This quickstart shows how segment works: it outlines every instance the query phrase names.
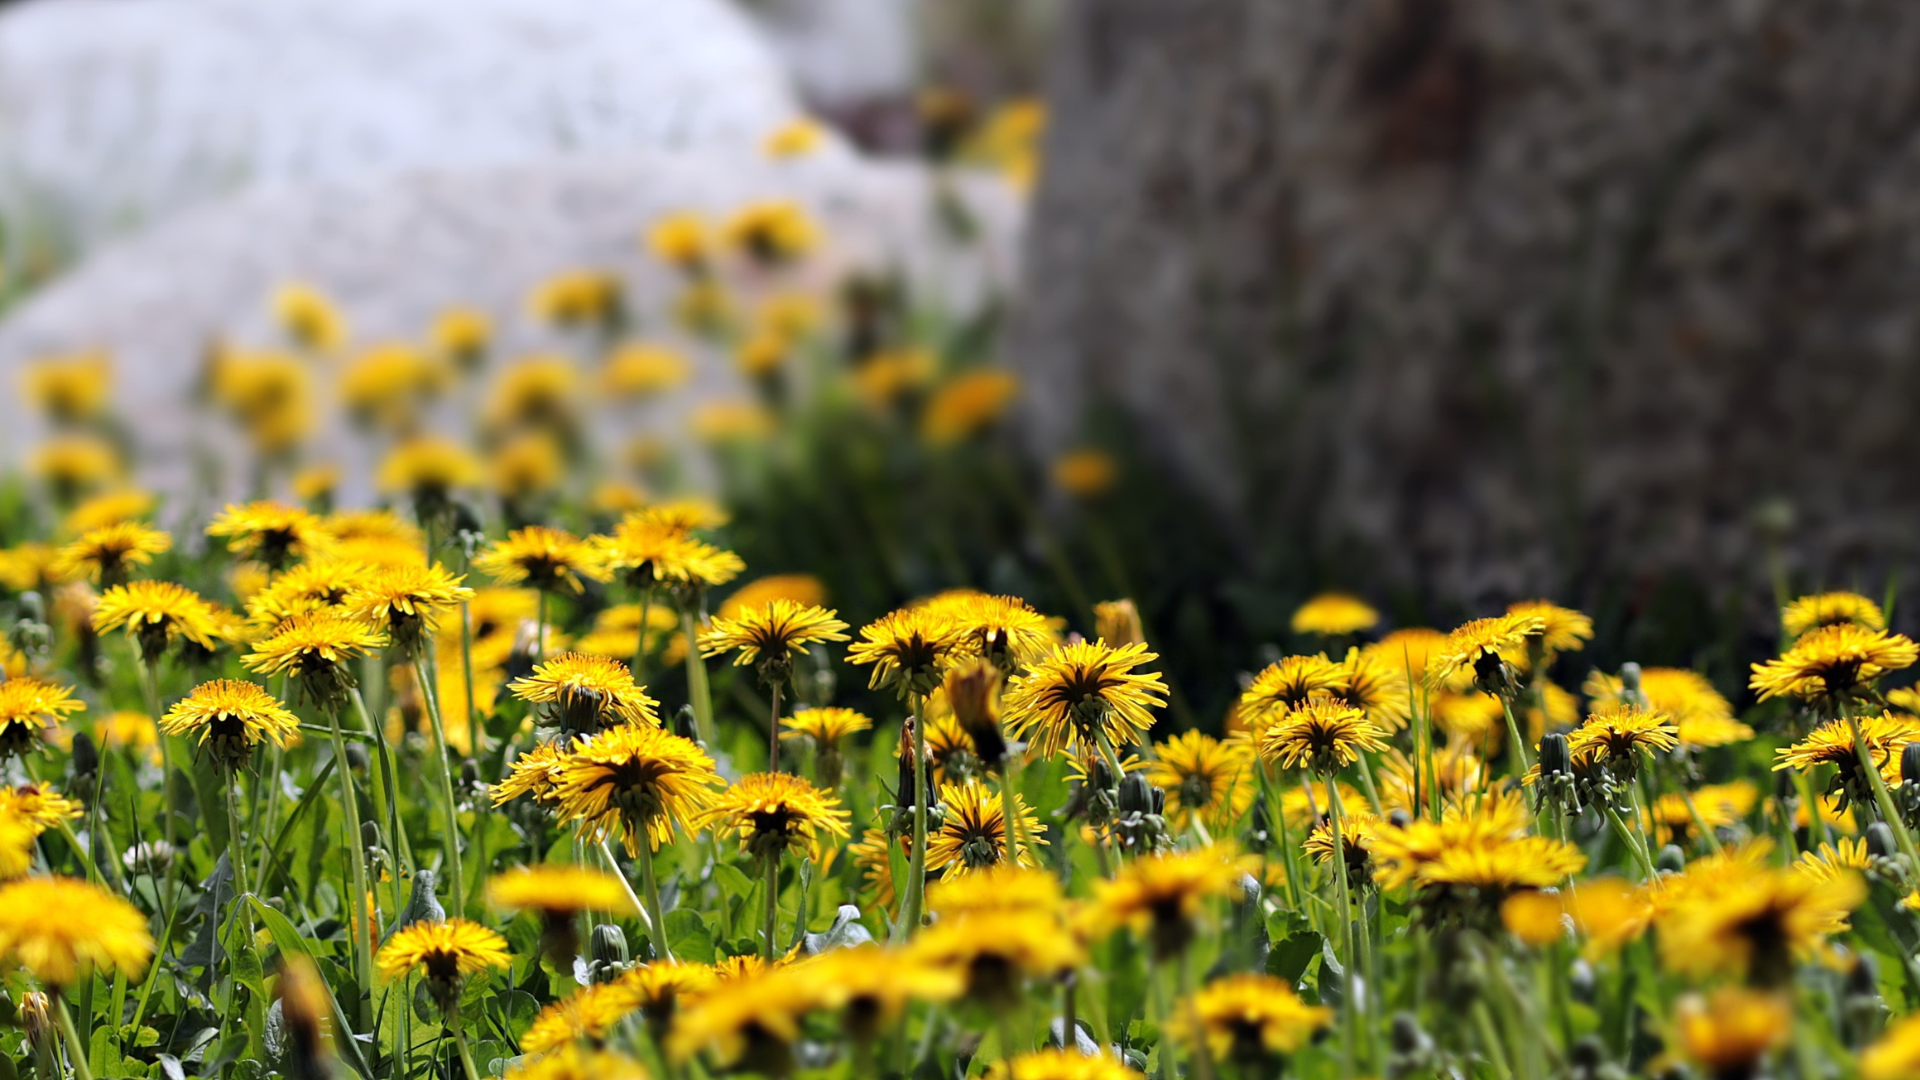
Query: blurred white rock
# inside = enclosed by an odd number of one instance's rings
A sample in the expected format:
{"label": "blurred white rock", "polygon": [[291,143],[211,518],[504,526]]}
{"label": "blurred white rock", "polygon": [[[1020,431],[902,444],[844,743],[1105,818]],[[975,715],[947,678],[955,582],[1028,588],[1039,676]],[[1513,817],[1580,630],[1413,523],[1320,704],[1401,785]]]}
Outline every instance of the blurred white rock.
{"label": "blurred white rock", "polygon": [[182,208],[255,186],[339,181],[422,168],[487,168],[576,154],[684,148],[753,147],[767,132],[801,112],[780,60],[759,31],[728,0],[30,0],[0,13],[0,205],[47,220],[83,249],[101,235],[150,223]]}
{"label": "blurred white rock", "polygon": [[[210,341],[221,337],[238,347],[274,347],[285,342],[267,311],[275,288],[291,280],[309,282],[340,303],[356,345],[422,339],[435,315],[455,304],[476,306],[492,314],[500,332],[496,357],[566,349],[576,343],[530,318],[526,299],[535,286],[560,271],[587,267],[619,274],[644,337],[673,339],[666,312],[679,280],[641,248],[640,233],[665,213],[690,209],[719,218],[757,199],[793,199],[820,221],[826,240],[819,253],[774,280],[729,263],[724,276],[738,288],[830,294],[851,270],[900,271],[919,298],[958,318],[998,302],[1013,285],[1023,205],[1019,196],[992,176],[943,181],[915,163],[881,164],[843,155],[776,161],[757,154],[723,151],[561,159],[529,166],[408,173],[325,185],[265,187],[201,208],[102,249],[11,311],[0,325],[0,378],[17,387],[21,366],[35,358],[98,348],[113,356],[118,408],[137,422],[140,480],[166,489],[184,487],[193,454],[211,444],[237,451],[237,443],[196,420],[187,403]],[[685,403],[747,394],[727,358],[688,347],[698,360]],[[321,452],[363,482],[345,495],[365,499],[366,447],[334,430],[321,438]],[[15,394],[0,395],[0,417],[17,460],[35,428]],[[938,212],[943,190],[965,207],[978,230],[970,241],[954,238]],[[668,437],[683,433],[685,409],[654,417]],[[458,427],[472,418],[453,415],[442,422]]]}
{"label": "blurred white rock", "polygon": [[807,100],[833,107],[857,106],[871,99],[911,96],[921,81],[920,43],[916,40],[916,23],[920,17],[920,0],[754,0],[747,7],[772,42]]}

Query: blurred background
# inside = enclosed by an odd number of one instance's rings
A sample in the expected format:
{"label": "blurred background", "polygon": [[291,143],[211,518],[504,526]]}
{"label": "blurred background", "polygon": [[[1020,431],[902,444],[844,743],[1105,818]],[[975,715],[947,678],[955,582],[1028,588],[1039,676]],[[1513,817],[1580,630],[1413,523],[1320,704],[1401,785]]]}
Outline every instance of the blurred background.
{"label": "blurred background", "polygon": [[0,361],[9,371],[0,540],[17,545],[103,493],[152,493],[170,523],[201,523],[226,500],[262,496],[358,507],[448,491],[489,531],[535,521],[595,529],[646,500],[703,493],[732,513],[728,539],[757,574],[805,574],[856,625],[912,597],[960,585],[1020,594],[1083,625],[1095,602],[1132,597],[1174,680],[1182,726],[1219,717],[1239,672],[1298,646],[1288,618],[1303,599],[1329,588],[1360,594],[1396,625],[1443,624],[1542,596],[1594,613],[1593,661],[1695,666],[1738,694],[1783,597],[1830,586],[1884,596],[1902,626],[1920,524],[1920,474],[1911,466],[1920,243],[1920,9],[1894,1],[1677,5],[1649,0],[185,0],[28,0],[0,5]]}

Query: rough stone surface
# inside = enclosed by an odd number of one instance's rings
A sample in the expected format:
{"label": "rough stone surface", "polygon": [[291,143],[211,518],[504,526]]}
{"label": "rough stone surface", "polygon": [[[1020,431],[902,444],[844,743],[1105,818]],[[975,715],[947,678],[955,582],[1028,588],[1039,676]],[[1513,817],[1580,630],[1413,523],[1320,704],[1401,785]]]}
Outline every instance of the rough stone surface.
{"label": "rough stone surface", "polygon": [[856,106],[870,100],[909,96],[918,86],[922,75],[915,23],[922,18],[922,0],[759,0],[748,7],[808,100],[832,107]]}
{"label": "rough stone surface", "polygon": [[[998,180],[963,181],[955,189],[981,227],[973,243],[956,244],[935,218],[935,184],[922,168],[829,157],[777,162],[737,156],[657,153],[596,160],[575,159],[534,167],[405,175],[345,184],[254,191],[190,213],[99,253],[12,312],[0,327],[0,379],[34,357],[102,347],[115,357],[119,409],[135,418],[142,439],[141,476],[151,484],[178,485],[187,473],[189,445],[210,433],[195,429],[185,404],[208,342],[220,334],[238,346],[269,347],[282,341],[266,310],[275,286],[293,279],[309,281],[337,300],[349,317],[355,343],[420,339],[436,313],[458,302],[492,312],[501,332],[498,357],[568,349],[570,339],[531,322],[525,302],[535,284],[562,270],[593,267],[619,273],[645,337],[673,341],[665,312],[678,280],[640,248],[641,229],[668,211],[695,210],[719,217],[754,199],[792,198],[811,210],[829,239],[815,256],[771,281],[737,265],[726,272],[736,287],[829,291],[851,270],[902,270],[922,298],[957,312],[976,310],[1011,287],[1022,204]],[[707,355],[684,402],[747,393],[725,358]],[[363,477],[368,464],[340,439],[322,449]],[[8,431],[27,430],[21,402],[5,394],[0,413]],[[654,417],[678,435],[686,419],[677,413]]]}
{"label": "rough stone surface", "polygon": [[1025,278],[1031,283],[1017,351],[1050,434],[1069,428],[1091,396],[1122,401],[1146,436],[1264,553],[1294,552],[1356,582],[1394,580],[1467,605],[1674,573],[1703,584],[1764,581],[1755,508],[1782,497],[1799,510],[1790,550],[1807,584],[1915,580],[1920,474],[1912,465],[1920,347],[1920,7],[1907,2],[1674,4],[1653,0],[1088,0],[1068,7],[1051,94],[1054,109]]}
{"label": "rough stone surface", "polygon": [[489,167],[575,153],[725,146],[745,149],[800,111],[779,60],[750,22],[725,0],[33,0],[0,13],[0,193],[85,238],[159,218],[172,210],[256,184],[326,182],[406,169]]}

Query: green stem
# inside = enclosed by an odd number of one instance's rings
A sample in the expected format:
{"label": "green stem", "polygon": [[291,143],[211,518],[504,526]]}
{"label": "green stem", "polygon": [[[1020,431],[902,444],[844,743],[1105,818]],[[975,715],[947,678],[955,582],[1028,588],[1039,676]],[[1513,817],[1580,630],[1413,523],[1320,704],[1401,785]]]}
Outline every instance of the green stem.
{"label": "green stem", "polygon": [[768,772],[779,772],[779,752],[780,734],[779,727],[782,684],[775,682],[770,686],[769,750]]}
{"label": "green stem", "polygon": [[1512,748],[1513,775],[1517,782],[1531,769],[1532,763],[1528,749],[1520,734],[1516,720],[1507,696],[1503,693],[1500,698],[1509,739]]}
{"label": "green stem", "polygon": [[1507,1060],[1505,1050],[1483,998],[1476,997],[1470,1009],[1474,1025],[1489,1061],[1494,1077],[1512,1078],[1514,1074]]}
{"label": "green stem", "polygon": [[54,989],[48,995],[54,1007],[55,1022],[68,1044],[69,1054],[74,1069],[76,1080],[94,1080],[87,1058],[87,1050],[80,1038],[66,1004],[62,990]]}
{"label": "green stem", "polygon": [[235,788],[238,782],[236,770],[227,770],[223,787],[223,796],[231,837],[228,848],[235,889],[234,903],[241,903],[250,891],[239,817],[236,803]]}
{"label": "green stem", "polygon": [[461,853],[461,837],[457,808],[451,778],[451,768],[441,712],[432,680],[423,656],[416,656],[413,661],[416,680],[421,690],[434,738],[435,756],[445,808],[445,852],[456,916],[464,914],[466,898]]}
{"label": "green stem", "polygon": [[655,932],[656,950],[661,959],[669,961],[673,960],[664,923],[664,911],[660,896],[652,854],[650,837],[643,835],[640,839],[638,861],[640,866],[647,916]]}
{"label": "green stem", "polygon": [[363,1029],[371,1030],[373,1019],[371,1010],[372,966],[371,939],[374,931],[368,903],[367,871],[361,819],[344,737],[339,722],[338,707],[328,710],[335,757],[338,763],[335,771],[340,778],[353,893],[350,904],[357,920],[350,930],[353,935],[353,949],[359,992],[359,1023]]}
{"label": "green stem", "polygon": [[1196,1004],[1191,967],[1190,949],[1182,949],[1178,959],[1177,974],[1180,1000],[1184,1003],[1187,1013],[1186,1021],[1188,1029],[1195,1034],[1193,1054],[1194,1072],[1197,1080],[1213,1080],[1214,1069],[1209,1048]]}
{"label": "green stem", "polygon": [[631,673],[634,682],[644,688],[647,651],[647,634],[654,589],[650,587],[640,589],[640,600],[639,604],[640,616],[637,634],[637,643]]}
{"label": "green stem", "polygon": [[457,1049],[467,1080],[484,1080],[483,1076],[475,1064],[470,1047],[464,1032],[456,1025],[453,1030]]}
{"label": "green stem", "polygon": [[776,953],[776,940],[778,909],[778,873],[781,853],[776,849],[765,856],[765,885],[766,897],[764,927],[763,959],[770,964],[774,961]]}
{"label": "green stem", "polygon": [[[1008,776],[1013,758],[1009,754],[997,778],[998,793],[1001,801],[1003,818],[1005,822],[1005,846],[1004,861],[1009,865],[1018,865],[1020,853],[1026,848],[1026,837],[1020,811],[1020,805],[1015,796]],[[1196,813],[1194,820],[1199,820]]]}
{"label": "green stem", "polygon": [[1646,880],[1652,880],[1657,874],[1651,858],[1641,841],[1640,832],[1626,825],[1609,797],[1600,801],[1603,812],[1616,835],[1627,848],[1638,864]]}
{"label": "green stem", "polygon": [[[1920,853],[1916,853],[1914,841],[1903,819],[1894,805],[1877,763],[1872,757],[1857,718],[1853,714],[1851,709],[1843,702],[1841,709],[1853,738],[1858,767],[1867,774],[1874,799],[1882,817],[1893,832],[1900,849],[1913,867],[1920,868]],[[1810,814],[1817,820],[1818,806],[1809,806]]]}
{"label": "green stem", "polygon": [[898,922],[893,930],[895,939],[903,941],[917,929],[920,923],[924,891],[929,793],[928,788],[928,755],[922,701],[919,695],[909,695],[910,720],[914,727],[914,774],[913,833],[908,872]]}
{"label": "green stem", "polygon": [[[1298,889],[1296,868],[1281,801],[1274,789],[1264,758],[1256,758],[1255,768],[1269,815],[1269,821],[1281,851],[1286,880],[1289,908],[1298,912],[1301,907]],[[1262,881],[1262,888],[1268,884]]]}
{"label": "green stem", "polygon": [[545,660],[545,650],[548,598],[546,590],[542,589],[537,591],[537,608],[535,652],[533,659],[536,664]]}
{"label": "green stem", "polygon": [[470,604],[462,601],[461,608],[461,653],[470,750],[477,759],[484,751],[485,734],[479,719],[479,712],[476,700],[472,658],[472,622]]}
{"label": "green stem", "polygon": [[704,659],[699,655],[697,630],[695,614],[690,603],[682,611],[682,630],[686,643],[686,665],[690,702],[694,711],[696,730],[700,741],[712,750],[718,748],[708,675]]}
{"label": "green stem", "polygon": [[[374,760],[378,773],[376,780],[376,809],[386,821],[387,837],[402,868],[404,876],[412,876],[415,866],[404,824],[399,814],[399,797],[392,756],[382,727],[373,720],[363,696],[357,691],[350,694],[358,722],[369,737],[375,751]],[[394,877],[395,911],[403,910],[405,902],[399,874]]]}
{"label": "green stem", "polygon": [[1344,1074],[1351,1076],[1356,1056],[1357,1028],[1360,1021],[1360,1011],[1356,1006],[1356,957],[1349,879],[1343,843],[1344,823],[1343,807],[1334,775],[1330,772],[1323,778],[1328,789],[1332,848],[1331,860],[1335,868],[1336,900],[1339,914],[1343,988],[1342,1061]]}

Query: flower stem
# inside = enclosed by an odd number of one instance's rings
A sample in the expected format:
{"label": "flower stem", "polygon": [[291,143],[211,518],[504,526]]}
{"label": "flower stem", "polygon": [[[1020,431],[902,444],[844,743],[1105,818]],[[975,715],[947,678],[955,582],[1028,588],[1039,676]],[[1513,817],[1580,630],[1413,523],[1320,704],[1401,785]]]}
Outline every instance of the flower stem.
{"label": "flower stem", "polygon": [[1507,695],[1501,694],[1500,699],[1509,739],[1512,749],[1513,775],[1517,781],[1533,766],[1527,747],[1520,734],[1516,720]]}
{"label": "flower stem", "polygon": [[922,698],[918,695],[909,695],[910,721],[914,727],[914,753],[913,832],[908,874],[897,924],[894,928],[894,938],[903,941],[919,927],[923,900],[927,841],[928,757]]}
{"label": "flower stem", "polygon": [[[1842,710],[1853,738],[1858,767],[1866,773],[1879,812],[1893,832],[1900,850],[1907,858],[1910,866],[1920,870],[1920,853],[1916,853],[1915,843],[1904,821],[1894,805],[1878,765],[1871,756],[1863,731],[1851,709],[1842,704]],[[1818,819],[1818,809],[1817,805],[1809,807],[1811,819]]]}
{"label": "flower stem", "polygon": [[673,960],[664,923],[664,911],[659,892],[655,868],[653,864],[651,838],[643,835],[638,846],[638,861],[640,866],[647,916],[655,932],[656,950],[661,959],[669,961]]}
{"label": "flower stem", "polygon": [[67,1042],[76,1080],[94,1080],[87,1058],[87,1051],[79,1036],[66,1004],[63,993],[55,988],[48,995],[54,1006],[54,1020]]}
{"label": "flower stem", "polygon": [[690,702],[693,708],[697,735],[702,743],[711,749],[717,750],[717,736],[714,724],[712,700],[705,661],[699,654],[695,614],[690,603],[682,609],[682,632],[686,642],[686,665]]}
{"label": "flower stem", "polygon": [[436,687],[431,678],[423,655],[417,655],[413,661],[416,680],[420,688],[434,738],[435,756],[445,808],[445,834],[444,845],[455,915],[463,915],[467,896],[464,884],[458,811],[451,779],[451,769],[442,716],[437,697]]}
{"label": "flower stem", "polygon": [[371,1012],[372,967],[371,944],[373,930],[368,902],[367,872],[360,814],[344,737],[339,722],[339,708],[328,709],[334,752],[337,762],[336,772],[340,778],[353,892],[351,902],[356,921],[352,931],[356,974],[359,985],[360,1025],[370,1029],[373,1020]]}
{"label": "flower stem", "polygon": [[1639,866],[1645,878],[1651,881],[1656,875],[1656,871],[1649,853],[1642,844],[1639,832],[1626,824],[1610,798],[1600,800],[1603,812],[1616,835],[1627,848]]}
{"label": "flower stem", "polygon": [[484,1080],[483,1076],[475,1064],[470,1047],[464,1033],[456,1024],[454,1028],[454,1036],[457,1048],[467,1080]]}
{"label": "flower stem", "polygon": [[778,877],[780,852],[777,848],[765,855],[765,881],[766,899],[764,928],[763,959],[770,964],[774,961],[776,953],[776,939],[778,911]]}
{"label": "flower stem", "polygon": [[547,618],[548,593],[543,589],[537,591],[536,636],[535,649],[533,660],[537,664],[545,660],[545,649]]}
{"label": "flower stem", "polygon": [[635,684],[644,687],[647,652],[647,632],[654,591],[652,587],[639,589],[640,595],[639,608],[640,614],[635,654],[630,674]]}
{"label": "flower stem", "polygon": [[780,734],[779,727],[782,684],[775,681],[770,687],[769,749],[768,772],[779,772],[779,750]]}
{"label": "flower stem", "polygon": [[1344,815],[1336,780],[1331,772],[1324,777],[1328,791],[1332,848],[1331,860],[1335,868],[1336,902],[1339,917],[1343,984],[1342,1013],[1342,1051],[1343,1073],[1351,1076],[1355,1060],[1360,1010],[1357,1003],[1355,966],[1358,962],[1354,946],[1354,931],[1349,880],[1344,845]]}
{"label": "flower stem", "polygon": [[471,752],[478,757],[484,752],[485,733],[479,720],[479,712],[476,701],[472,657],[472,621],[470,604],[463,601],[461,605],[461,640],[462,668],[467,714],[466,718]]}

